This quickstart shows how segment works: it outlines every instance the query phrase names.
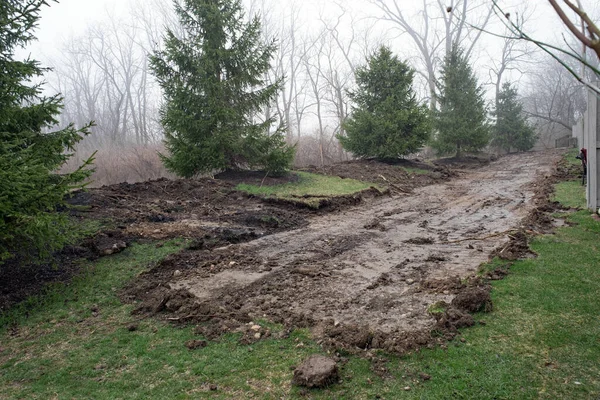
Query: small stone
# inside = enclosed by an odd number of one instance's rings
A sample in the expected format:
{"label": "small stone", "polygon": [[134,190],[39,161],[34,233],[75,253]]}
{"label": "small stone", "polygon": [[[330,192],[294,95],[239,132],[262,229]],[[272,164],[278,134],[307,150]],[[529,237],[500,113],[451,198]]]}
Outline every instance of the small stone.
{"label": "small stone", "polygon": [[153,230],[153,233],[158,234],[156,233],[161,233],[161,230],[160,229],[157,229]]}
{"label": "small stone", "polygon": [[449,293],[449,291],[448,290],[444,290],[443,293],[444,295],[448,295]]}
{"label": "small stone", "polygon": [[260,325],[252,325],[250,329],[256,332],[260,331],[261,327]]}
{"label": "small stone", "polygon": [[256,334],[255,332],[254,338],[257,339],[257,340],[261,338],[261,333],[257,332]]}
{"label": "small stone", "polygon": [[233,266],[237,264],[235,261],[231,261],[229,264],[229,266]]}
{"label": "small stone", "polygon": [[410,278],[406,280],[406,282],[408,285],[412,285],[415,281],[414,279],[410,279]]}
{"label": "small stone", "polygon": [[582,383],[577,381],[574,381],[574,384],[577,385],[582,385]]}
{"label": "small stone", "polygon": [[411,387],[409,386],[407,386],[403,388],[405,391],[410,391],[411,389]]}

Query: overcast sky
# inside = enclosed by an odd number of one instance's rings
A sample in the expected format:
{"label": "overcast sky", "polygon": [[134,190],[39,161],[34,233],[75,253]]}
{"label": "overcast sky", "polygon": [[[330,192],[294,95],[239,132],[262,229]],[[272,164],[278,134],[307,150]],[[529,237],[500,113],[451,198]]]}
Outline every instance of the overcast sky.
{"label": "overcast sky", "polygon": [[[115,11],[116,15],[128,13],[129,0],[60,0],[60,3],[51,3],[51,7],[44,7],[41,16],[41,20],[37,32],[38,42],[29,47],[35,58],[46,58],[42,56],[59,51],[64,40],[70,36],[84,31],[86,26],[95,21],[105,19],[108,11]],[[528,4],[535,6],[538,15],[536,23],[536,34],[545,37],[551,36],[556,31],[547,28],[557,21],[546,0],[526,0]],[[334,4],[334,0],[304,0],[303,8],[305,19],[318,18],[318,9]],[[364,4],[360,9],[364,12],[370,6],[366,0],[353,0],[343,2],[348,6]],[[405,5],[407,9],[411,8],[416,2],[412,0],[400,0],[399,4]],[[500,3],[509,4],[522,3],[522,0],[505,0]],[[279,0],[284,3],[290,0]],[[588,0],[583,3],[591,3]]]}
{"label": "overcast sky", "polygon": [[[42,64],[51,66],[51,59],[58,59],[65,42],[68,38],[83,34],[87,26],[97,22],[106,20],[108,14],[126,18],[130,13],[130,2],[136,1],[140,4],[150,4],[143,0],[60,0],[59,4],[52,2],[50,7],[44,7],[36,34],[38,41],[32,44],[24,51],[19,51],[17,55],[25,57],[28,53],[35,59],[41,60]],[[527,5],[535,9],[535,16],[526,28],[535,38],[562,44],[561,29],[554,29],[562,25],[546,0],[502,0],[499,2],[509,10],[511,5],[522,4],[526,1]],[[327,13],[329,9],[338,14],[339,10],[335,0],[279,0],[278,4],[283,11],[287,10],[286,4],[294,1],[301,6],[303,22],[302,27],[308,31],[311,26],[311,20],[318,24],[317,20],[320,14]],[[363,15],[377,16],[381,13],[366,0],[344,0],[341,5]],[[401,58],[408,58],[415,55],[414,48],[412,55],[405,45],[405,40],[391,42],[393,48],[401,53]],[[411,14],[410,8],[418,7],[421,3],[414,0],[396,0],[404,8],[407,15]],[[583,0],[584,7],[593,15],[598,15],[597,11],[600,6],[596,0]],[[490,36],[482,38],[483,45],[482,49],[486,52],[490,49],[498,49]],[[487,70],[487,65],[479,65],[480,72]],[[487,74],[480,73],[482,79],[487,79]],[[386,29],[389,25],[378,24]],[[163,0],[168,4],[172,0]],[[452,0],[444,0],[449,4]],[[496,26],[500,25],[496,19]],[[477,57],[474,62],[478,62]]]}

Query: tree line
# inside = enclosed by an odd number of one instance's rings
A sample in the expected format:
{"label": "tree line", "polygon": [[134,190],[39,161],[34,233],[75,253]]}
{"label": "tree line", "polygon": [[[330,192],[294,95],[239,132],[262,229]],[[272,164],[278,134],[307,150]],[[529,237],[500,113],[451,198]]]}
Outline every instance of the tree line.
{"label": "tree line", "polygon": [[[274,83],[285,77],[275,99],[262,110],[263,118],[275,117],[283,122],[286,143],[296,144],[296,159],[299,164],[324,164],[350,157],[336,138],[345,135],[344,121],[348,118],[352,105],[349,93],[355,90],[355,70],[384,43],[400,54],[415,71],[414,88],[418,99],[434,109],[437,98],[442,64],[453,43],[459,43],[467,59],[476,62],[475,69],[483,87],[494,96],[486,97],[490,111],[494,109],[504,81],[518,79],[519,94],[530,122],[535,126],[540,145],[552,145],[554,137],[566,134],[566,126],[582,112],[581,93],[568,88],[559,92],[553,86],[556,80],[537,78],[552,69],[561,70],[560,65],[547,61],[526,42],[506,38],[498,39],[490,46],[482,45],[482,36],[488,43],[491,38],[473,26],[505,33],[498,24],[489,1],[481,0],[453,1],[453,12],[448,12],[445,2],[427,2],[407,8],[399,1],[364,0],[330,4],[324,8],[292,1],[282,4],[269,0],[248,0],[243,3],[247,20],[257,15],[261,23],[261,35],[265,43],[275,38],[277,44],[269,69],[264,75],[265,82]],[[167,27],[179,37],[185,34],[170,2],[149,0],[134,2],[130,15],[109,13],[106,21],[91,24],[87,31],[69,40],[60,55],[51,60],[56,72],[48,77],[54,88],[66,96],[62,123],[96,121],[95,133],[80,146],[84,155],[99,148],[116,151],[161,143],[163,131],[158,118],[161,90],[149,67],[147,55],[162,46],[163,26]],[[512,10],[511,20],[522,27],[532,26],[531,18],[535,11],[525,3]],[[307,30],[302,11],[313,6],[315,17]],[[563,86],[579,86],[576,80],[564,73]]]}

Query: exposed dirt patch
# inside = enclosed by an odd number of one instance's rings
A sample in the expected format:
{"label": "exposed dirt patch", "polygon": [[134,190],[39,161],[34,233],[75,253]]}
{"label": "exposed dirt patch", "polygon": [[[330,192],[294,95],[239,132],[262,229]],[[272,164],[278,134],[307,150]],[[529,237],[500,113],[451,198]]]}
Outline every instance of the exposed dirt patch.
{"label": "exposed dirt patch", "polygon": [[[86,208],[73,210],[73,214],[82,218],[98,219],[108,221],[121,229],[123,235],[129,237],[161,240],[180,237],[202,240],[207,247],[231,243],[238,243],[276,232],[297,228],[306,224],[306,213],[286,207],[268,205],[260,200],[234,190],[232,182],[209,179],[187,180],[161,180],[130,184],[125,183],[90,190],[86,192],[75,192],[69,202],[75,206],[86,206]],[[239,179],[245,174],[231,172],[224,175]],[[269,183],[279,183],[282,178],[273,178]],[[253,180],[252,173],[247,173],[248,179]]]}
{"label": "exposed dirt patch", "polygon": [[491,312],[493,308],[490,293],[492,287],[486,286],[477,286],[464,289],[453,298],[451,305],[460,310],[466,311],[470,313],[481,312]]}
{"label": "exposed dirt patch", "polygon": [[[243,332],[242,341],[260,340],[265,332],[249,332],[247,326],[257,319],[267,319],[289,327],[310,327],[316,339],[326,347],[343,348],[353,351],[376,348],[402,353],[423,346],[432,346],[454,335],[457,329],[475,323],[470,312],[491,310],[489,288],[476,279],[470,279],[496,248],[506,248],[505,253],[522,254],[507,246],[513,242],[524,243],[516,232],[524,219],[538,206],[538,184],[552,173],[560,152],[512,155],[474,169],[463,171],[462,175],[446,182],[413,189],[413,193],[374,199],[368,204],[343,211],[313,216],[305,227],[219,248],[201,247],[172,256],[133,283],[124,293],[124,299],[138,302],[138,312],[160,316],[174,321],[198,323],[197,331],[209,338],[231,331]],[[444,303],[443,312],[429,313],[431,305]]]}

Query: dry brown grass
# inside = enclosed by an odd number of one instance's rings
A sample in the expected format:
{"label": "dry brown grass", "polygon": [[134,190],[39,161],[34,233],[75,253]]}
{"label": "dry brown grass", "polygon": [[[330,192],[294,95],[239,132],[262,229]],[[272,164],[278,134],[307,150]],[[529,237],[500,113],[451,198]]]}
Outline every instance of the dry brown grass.
{"label": "dry brown grass", "polygon": [[[174,174],[168,172],[157,154],[164,151],[164,146],[160,144],[152,144],[145,146],[127,145],[123,146],[113,145],[100,145],[96,153],[94,165],[95,171],[92,177],[92,181],[89,187],[97,187],[125,182],[132,183],[156,179],[163,177],[175,178]],[[321,145],[317,136],[304,136],[296,144],[296,155],[293,166],[298,168],[311,165],[318,166],[331,164],[336,162],[348,160],[352,158],[350,154],[342,150],[337,139],[326,141]],[[61,171],[66,172],[75,170],[83,161],[93,153],[95,147],[88,142],[84,142],[74,155]]]}
{"label": "dry brown grass", "polygon": [[[94,165],[95,173],[92,175],[90,187],[97,187],[124,182],[132,183],[156,179],[163,177],[174,178],[175,176],[167,171],[159,158],[158,153],[164,149],[162,145],[150,145],[146,146],[126,146],[122,147],[114,146],[109,146],[101,148],[97,151],[95,158]],[[72,171],[94,152],[92,150],[82,149],[64,166],[63,171]]]}

